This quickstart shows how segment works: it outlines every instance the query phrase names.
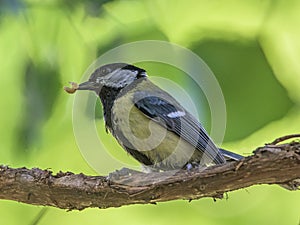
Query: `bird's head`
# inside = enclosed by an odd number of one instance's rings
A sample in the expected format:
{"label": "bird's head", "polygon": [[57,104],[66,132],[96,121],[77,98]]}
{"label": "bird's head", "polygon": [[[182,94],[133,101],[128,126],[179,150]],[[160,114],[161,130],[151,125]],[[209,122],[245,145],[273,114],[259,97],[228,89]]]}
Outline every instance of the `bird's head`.
{"label": "bird's head", "polygon": [[117,89],[121,89],[127,86],[137,79],[147,76],[146,71],[142,69],[132,65],[124,63],[115,63],[111,64],[108,64],[100,67],[95,70],[91,75],[88,81],[82,83],[78,86],[77,90],[90,90],[98,92],[102,87],[105,87]]}

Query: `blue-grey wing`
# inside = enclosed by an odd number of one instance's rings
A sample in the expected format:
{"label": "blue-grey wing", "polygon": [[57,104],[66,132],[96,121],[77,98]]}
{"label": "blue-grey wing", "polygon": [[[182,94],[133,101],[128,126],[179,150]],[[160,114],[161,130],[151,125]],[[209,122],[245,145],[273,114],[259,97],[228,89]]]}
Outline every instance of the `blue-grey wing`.
{"label": "blue-grey wing", "polygon": [[168,130],[174,133],[195,147],[195,149],[203,153],[211,160],[216,164],[220,164],[225,162],[225,160],[221,153],[209,137],[207,133],[200,123],[188,112],[174,99],[169,95],[165,98],[160,95],[155,95],[152,93],[145,91],[139,91],[134,94],[133,100],[136,107],[144,113],[147,117],[163,126]]}

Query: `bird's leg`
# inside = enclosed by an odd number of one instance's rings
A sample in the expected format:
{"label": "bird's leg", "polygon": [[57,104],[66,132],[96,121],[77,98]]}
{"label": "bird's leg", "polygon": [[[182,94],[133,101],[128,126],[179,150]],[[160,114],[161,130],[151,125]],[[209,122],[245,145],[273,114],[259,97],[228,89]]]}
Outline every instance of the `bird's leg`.
{"label": "bird's leg", "polygon": [[123,177],[127,176],[131,176],[133,174],[142,173],[142,172],[134,170],[127,168],[122,168],[122,169],[114,171],[114,172],[109,173],[108,178],[110,180],[117,180]]}

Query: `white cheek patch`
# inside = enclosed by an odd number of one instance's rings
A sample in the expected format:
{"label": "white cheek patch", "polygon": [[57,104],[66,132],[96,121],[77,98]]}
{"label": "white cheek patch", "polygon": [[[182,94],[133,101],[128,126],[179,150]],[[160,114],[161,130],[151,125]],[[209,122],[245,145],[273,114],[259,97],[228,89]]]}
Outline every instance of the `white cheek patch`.
{"label": "white cheek patch", "polygon": [[117,87],[115,88],[123,87],[135,80],[136,76],[138,72],[136,71],[132,71],[124,69],[116,69],[116,70],[109,74],[105,77],[105,84],[111,87]]}
{"label": "white cheek patch", "polygon": [[185,112],[183,111],[175,111],[177,112],[172,112],[166,115],[170,118],[176,118],[181,117],[185,115]]}

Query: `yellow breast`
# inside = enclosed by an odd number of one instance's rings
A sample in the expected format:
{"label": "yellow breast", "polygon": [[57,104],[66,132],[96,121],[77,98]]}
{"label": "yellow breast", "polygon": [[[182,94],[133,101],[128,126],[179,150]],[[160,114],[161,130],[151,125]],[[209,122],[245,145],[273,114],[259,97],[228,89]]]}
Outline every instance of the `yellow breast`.
{"label": "yellow breast", "polygon": [[126,149],[124,138],[137,150],[147,156],[155,164],[154,167],[165,169],[176,169],[181,168],[192,159],[200,162],[201,158],[201,153],[193,146],[184,140],[180,139],[178,135],[168,130],[163,126],[145,115],[139,109],[135,107],[133,100],[133,95],[135,91],[144,90],[142,91],[148,90],[155,93],[162,92],[162,89],[156,90],[158,87],[146,80],[139,84],[137,88],[129,91],[124,95],[116,99],[112,111],[113,130],[119,130],[115,135],[120,144]]}

